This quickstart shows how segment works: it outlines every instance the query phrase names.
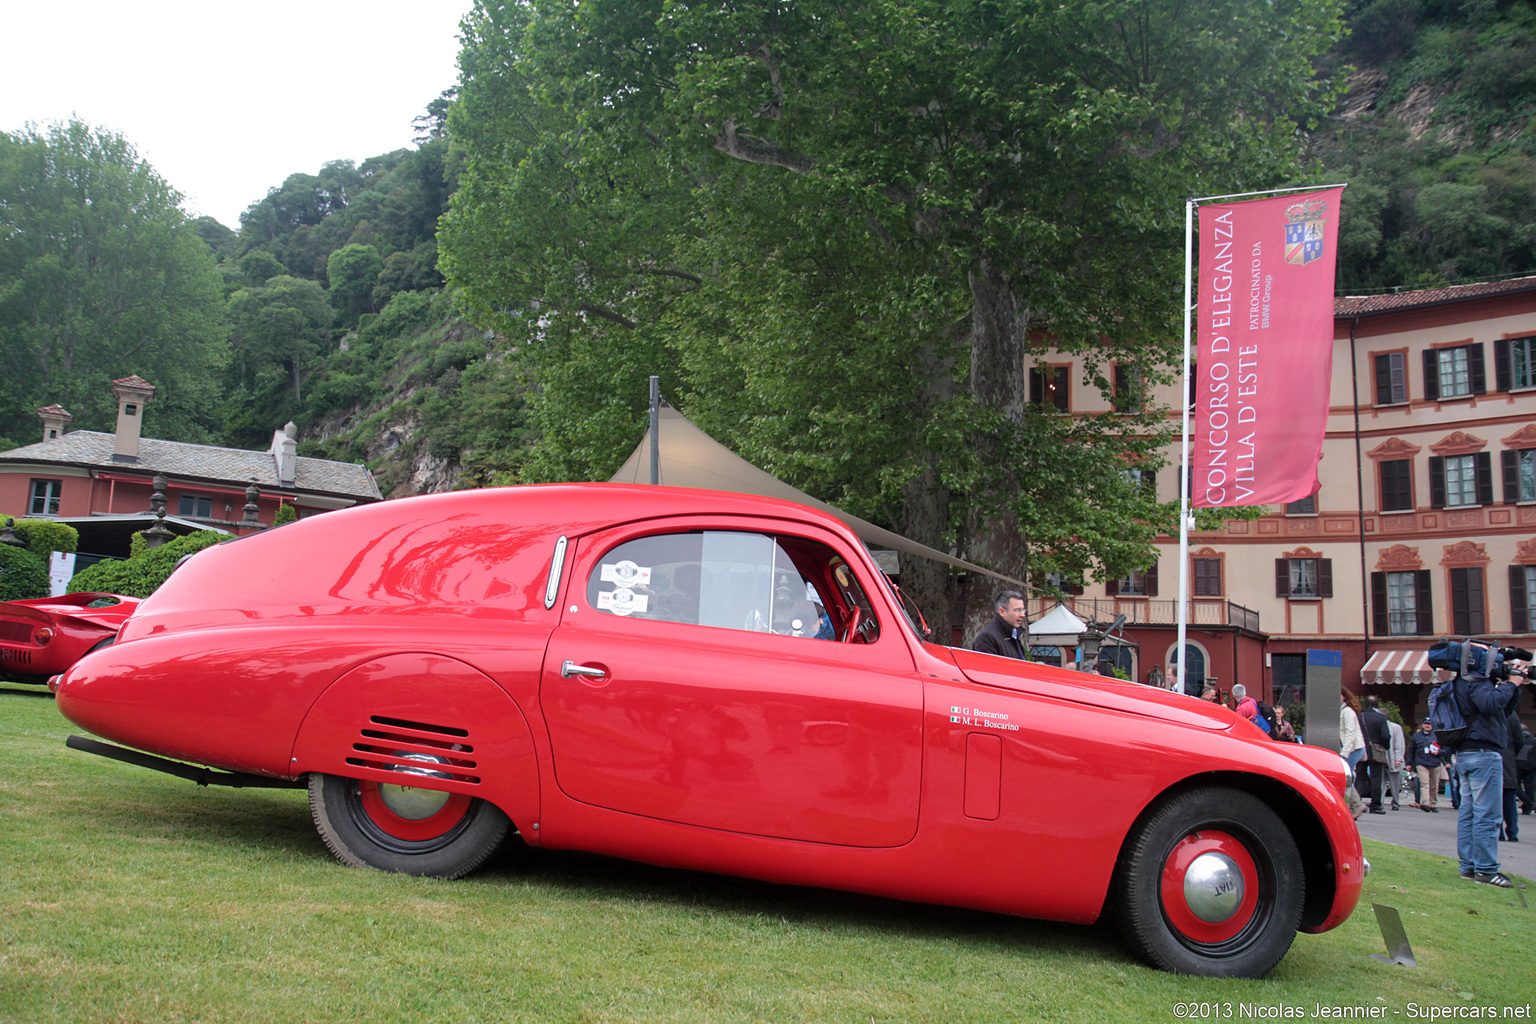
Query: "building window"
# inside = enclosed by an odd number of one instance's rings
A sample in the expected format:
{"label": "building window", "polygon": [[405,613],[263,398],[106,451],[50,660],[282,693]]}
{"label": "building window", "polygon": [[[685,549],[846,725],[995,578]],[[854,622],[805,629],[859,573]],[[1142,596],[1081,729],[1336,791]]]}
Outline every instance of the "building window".
{"label": "building window", "polygon": [[1285,515],[1316,515],[1317,511],[1316,493],[1305,498],[1286,504]]}
{"label": "building window", "polygon": [[1122,471],[1122,477],[1130,483],[1139,487],[1145,495],[1156,500],[1156,470],[1132,468]]}
{"label": "building window", "polygon": [[1536,595],[1536,566],[1513,565],[1508,568],[1510,587],[1512,620],[1511,629],[1513,633],[1525,633],[1531,631],[1530,605],[1532,597]]}
{"label": "building window", "polygon": [[182,516],[212,518],[212,497],[186,494],[182,494],[179,499],[178,514]]}
{"label": "building window", "polygon": [[1401,352],[1377,354],[1374,359],[1375,365],[1376,405],[1400,404],[1407,401],[1407,391],[1405,365],[1405,354]]}
{"label": "building window", "polygon": [[1472,455],[1446,457],[1444,467],[1445,489],[1446,506],[1472,505],[1477,503],[1475,462]]}
{"label": "building window", "polygon": [[1029,371],[1030,402],[1041,405],[1054,406],[1058,411],[1066,412],[1070,410],[1069,389],[1069,366],[1051,366],[1044,368],[1034,368]]}
{"label": "building window", "polygon": [[1382,512],[1409,511],[1415,508],[1412,491],[1411,460],[1383,460],[1379,464],[1381,503],[1380,508]]}
{"label": "building window", "polygon": [[1395,572],[1386,574],[1389,626],[1389,635],[1411,635],[1417,633],[1416,572]]}
{"label": "building window", "polygon": [[1433,631],[1433,617],[1430,587],[1431,575],[1429,569],[1371,573],[1372,607],[1372,633],[1379,636],[1430,635]]}
{"label": "building window", "polygon": [[1044,574],[1042,581],[1046,587],[1054,591],[1074,596],[1079,596],[1083,594],[1085,589],[1080,575],[1074,577],[1055,572]]}
{"label": "building window", "polygon": [[1449,569],[1452,616],[1452,631],[1458,634],[1469,635],[1483,634],[1486,630],[1486,623],[1482,567],[1464,567]]}
{"label": "building window", "polygon": [[59,514],[62,480],[54,479],[33,479],[31,483],[30,515],[40,515],[55,516]]}
{"label": "building window", "polygon": [[1437,508],[1492,504],[1493,496],[1491,465],[1491,453],[1484,451],[1468,455],[1432,456],[1429,460],[1431,506]]}
{"label": "building window", "polygon": [[1119,580],[1110,582],[1107,588],[1110,596],[1147,597],[1158,596],[1158,575],[1156,562],[1146,570],[1133,572]]}
{"label": "building window", "polygon": [[1117,412],[1136,414],[1142,412],[1142,380],[1140,368],[1116,363],[1114,367],[1114,406]]}
{"label": "building window", "polygon": [[1495,341],[1496,384],[1499,391],[1509,391],[1536,387],[1536,338],[1529,337],[1514,339],[1502,339]]}
{"label": "building window", "polygon": [[1222,560],[1218,558],[1194,558],[1192,562],[1193,568],[1193,596],[1198,597],[1221,597],[1223,593],[1222,586]]}
{"label": "building window", "polygon": [[1536,448],[1522,450],[1505,450],[1501,454],[1504,483],[1504,499],[1506,503],[1536,501]]}
{"label": "building window", "polygon": [[1424,351],[1424,364],[1426,397],[1431,400],[1463,397],[1485,393],[1486,387],[1482,345],[1475,343],[1452,348],[1428,349]]}
{"label": "building window", "polygon": [[1276,558],[1276,597],[1298,599],[1329,598],[1333,597],[1331,559],[1319,558]]}

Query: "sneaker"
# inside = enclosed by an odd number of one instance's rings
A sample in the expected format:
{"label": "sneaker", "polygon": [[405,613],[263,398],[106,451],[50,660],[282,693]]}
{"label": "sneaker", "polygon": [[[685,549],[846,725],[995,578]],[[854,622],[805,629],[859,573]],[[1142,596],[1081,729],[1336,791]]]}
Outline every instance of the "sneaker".
{"label": "sneaker", "polygon": [[1514,884],[1508,877],[1501,872],[1497,872],[1490,874],[1476,874],[1473,879],[1479,883],[1486,884],[1502,888],[1513,888]]}

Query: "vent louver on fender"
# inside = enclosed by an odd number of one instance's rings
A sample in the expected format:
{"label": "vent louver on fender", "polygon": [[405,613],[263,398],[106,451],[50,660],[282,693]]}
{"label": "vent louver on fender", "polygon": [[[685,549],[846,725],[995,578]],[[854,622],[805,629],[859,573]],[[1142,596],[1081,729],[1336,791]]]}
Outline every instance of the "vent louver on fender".
{"label": "vent louver on fender", "polygon": [[468,784],[478,784],[482,779],[474,773],[478,766],[471,756],[474,751],[468,730],[450,726],[409,721],[374,714],[352,745],[353,755],[345,759],[349,765]]}

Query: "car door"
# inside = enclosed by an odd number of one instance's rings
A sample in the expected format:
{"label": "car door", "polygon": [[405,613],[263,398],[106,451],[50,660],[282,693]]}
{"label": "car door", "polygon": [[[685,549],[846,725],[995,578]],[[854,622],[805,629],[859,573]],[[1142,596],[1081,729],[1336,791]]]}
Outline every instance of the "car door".
{"label": "car door", "polygon": [[881,847],[907,842],[916,831],[921,771],[922,684],[896,623],[869,603],[875,588],[838,537],[800,523],[735,517],[727,523],[682,518],[623,527],[579,539],[559,623],[548,645],[540,685],[558,787],[569,797],[602,807],[706,828],[839,845]]}

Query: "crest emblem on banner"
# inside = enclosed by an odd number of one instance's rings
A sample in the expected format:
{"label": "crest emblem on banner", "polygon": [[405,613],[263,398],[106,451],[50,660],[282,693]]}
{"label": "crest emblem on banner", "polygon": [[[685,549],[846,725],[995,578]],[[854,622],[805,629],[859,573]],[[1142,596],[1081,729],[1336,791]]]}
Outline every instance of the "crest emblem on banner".
{"label": "crest emblem on banner", "polygon": [[1303,265],[1321,257],[1324,249],[1324,217],[1328,204],[1320,200],[1308,200],[1291,205],[1286,210],[1286,216],[1284,253],[1286,262],[1296,265]]}

